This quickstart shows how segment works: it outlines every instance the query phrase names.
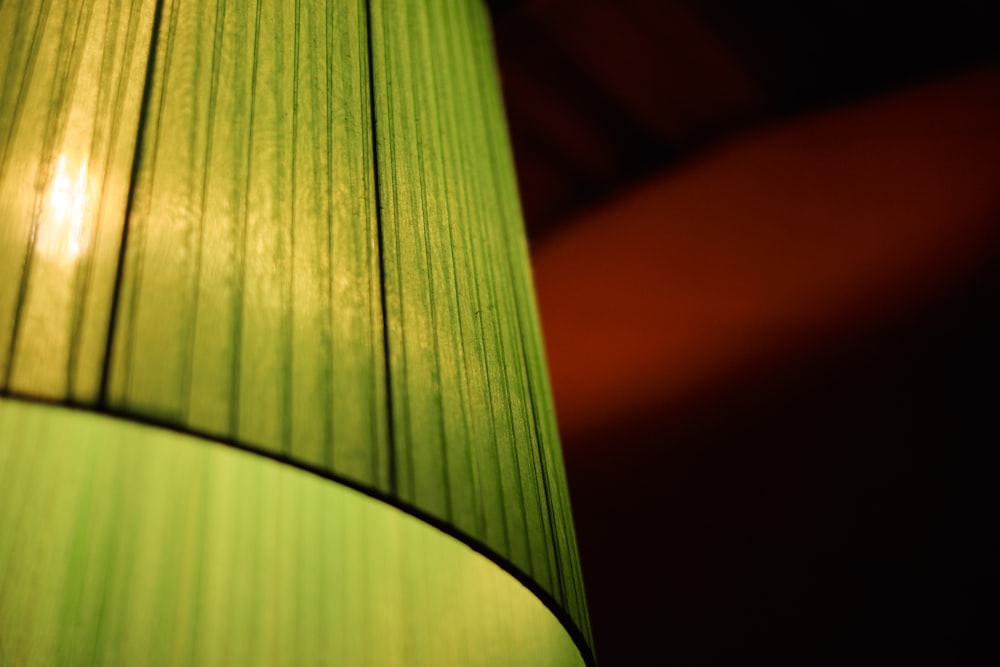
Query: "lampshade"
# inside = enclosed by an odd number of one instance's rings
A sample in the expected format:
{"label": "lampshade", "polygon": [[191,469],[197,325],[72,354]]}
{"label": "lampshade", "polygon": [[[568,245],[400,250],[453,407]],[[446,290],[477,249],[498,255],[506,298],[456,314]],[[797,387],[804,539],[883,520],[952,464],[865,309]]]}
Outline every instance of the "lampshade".
{"label": "lampshade", "polygon": [[594,664],[583,590],[485,7],[477,0],[8,0],[0,4],[0,557],[0,664],[108,664],[567,665]]}

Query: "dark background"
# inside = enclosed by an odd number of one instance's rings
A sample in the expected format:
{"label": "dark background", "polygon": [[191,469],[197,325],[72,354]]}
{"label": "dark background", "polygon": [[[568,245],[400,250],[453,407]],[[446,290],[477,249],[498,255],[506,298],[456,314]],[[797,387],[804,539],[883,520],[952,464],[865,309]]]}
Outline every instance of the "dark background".
{"label": "dark background", "polygon": [[[692,389],[654,397],[584,430],[564,423],[564,446],[598,657],[603,665],[979,665],[997,661],[996,598],[989,591],[998,561],[995,447],[1000,441],[995,345],[1000,341],[1000,254],[991,249],[960,273],[886,316],[858,322],[819,342],[770,353]],[[656,0],[517,0],[493,3],[496,40],[526,220],[533,244],[555,243],[589,211],[627,197],[637,182],[684,169],[690,161],[737,136],[1000,61],[1000,2]],[[548,335],[549,350],[566,342]]]}
{"label": "dark background", "polygon": [[525,216],[531,235],[537,238],[573,219],[573,215],[622,191],[649,174],[678,165],[715,143],[755,127],[1000,61],[1000,8],[992,0],[954,0],[935,2],[916,0],[758,0],[492,0],[494,31]]}

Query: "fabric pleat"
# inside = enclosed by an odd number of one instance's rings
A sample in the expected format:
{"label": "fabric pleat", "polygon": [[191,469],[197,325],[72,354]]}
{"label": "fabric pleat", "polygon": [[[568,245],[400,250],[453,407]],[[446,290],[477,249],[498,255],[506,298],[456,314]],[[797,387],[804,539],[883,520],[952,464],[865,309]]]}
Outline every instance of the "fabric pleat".
{"label": "fabric pleat", "polygon": [[384,500],[437,526],[492,558],[542,598],[592,661],[590,630],[487,14],[481,0],[247,0],[6,0],[0,3],[0,389],[3,395],[82,408],[176,430],[302,468]]}

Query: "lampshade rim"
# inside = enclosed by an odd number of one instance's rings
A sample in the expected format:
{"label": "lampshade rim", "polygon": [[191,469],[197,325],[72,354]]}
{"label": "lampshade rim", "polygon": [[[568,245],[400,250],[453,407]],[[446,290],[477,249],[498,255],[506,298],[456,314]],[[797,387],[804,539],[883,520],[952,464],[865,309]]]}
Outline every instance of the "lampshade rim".
{"label": "lampshade rim", "polygon": [[542,603],[563,627],[576,647],[587,667],[597,667],[594,654],[584,635],[568,613],[556,599],[530,576],[509,560],[485,544],[442,520],[417,507],[349,477],[294,459],[279,452],[267,450],[235,439],[222,437],[196,429],[182,427],[167,421],[106,406],[97,406],[67,399],[52,399],[0,389],[0,400],[28,404],[37,404],[105,416],[197,438],[208,443],[225,446],[283,464],[361,493],[407,514],[459,541],[477,553],[488,559],[521,584]]}

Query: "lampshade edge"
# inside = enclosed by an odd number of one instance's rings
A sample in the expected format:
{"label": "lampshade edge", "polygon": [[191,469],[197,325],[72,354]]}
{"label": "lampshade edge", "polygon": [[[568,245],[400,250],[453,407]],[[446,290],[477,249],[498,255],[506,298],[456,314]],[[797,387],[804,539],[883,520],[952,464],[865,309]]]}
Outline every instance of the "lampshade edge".
{"label": "lampshade edge", "polygon": [[414,505],[402,501],[372,487],[350,478],[266,449],[234,439],[230,439],[129,412],[74,402],[70,400],[57,400],[0,390],[0,407],[5,403],[44,406],[111,418],[196,439],[205,443],[219,445],[254,456],[261,457],[362,494],[406,514],[462,544],[491,562],[520,584],[544,606],[560,624],[576,647],[586,667],[597,667],[594,653],[577,624],[553,595],[544,589],[528,574],[484,543]]}

